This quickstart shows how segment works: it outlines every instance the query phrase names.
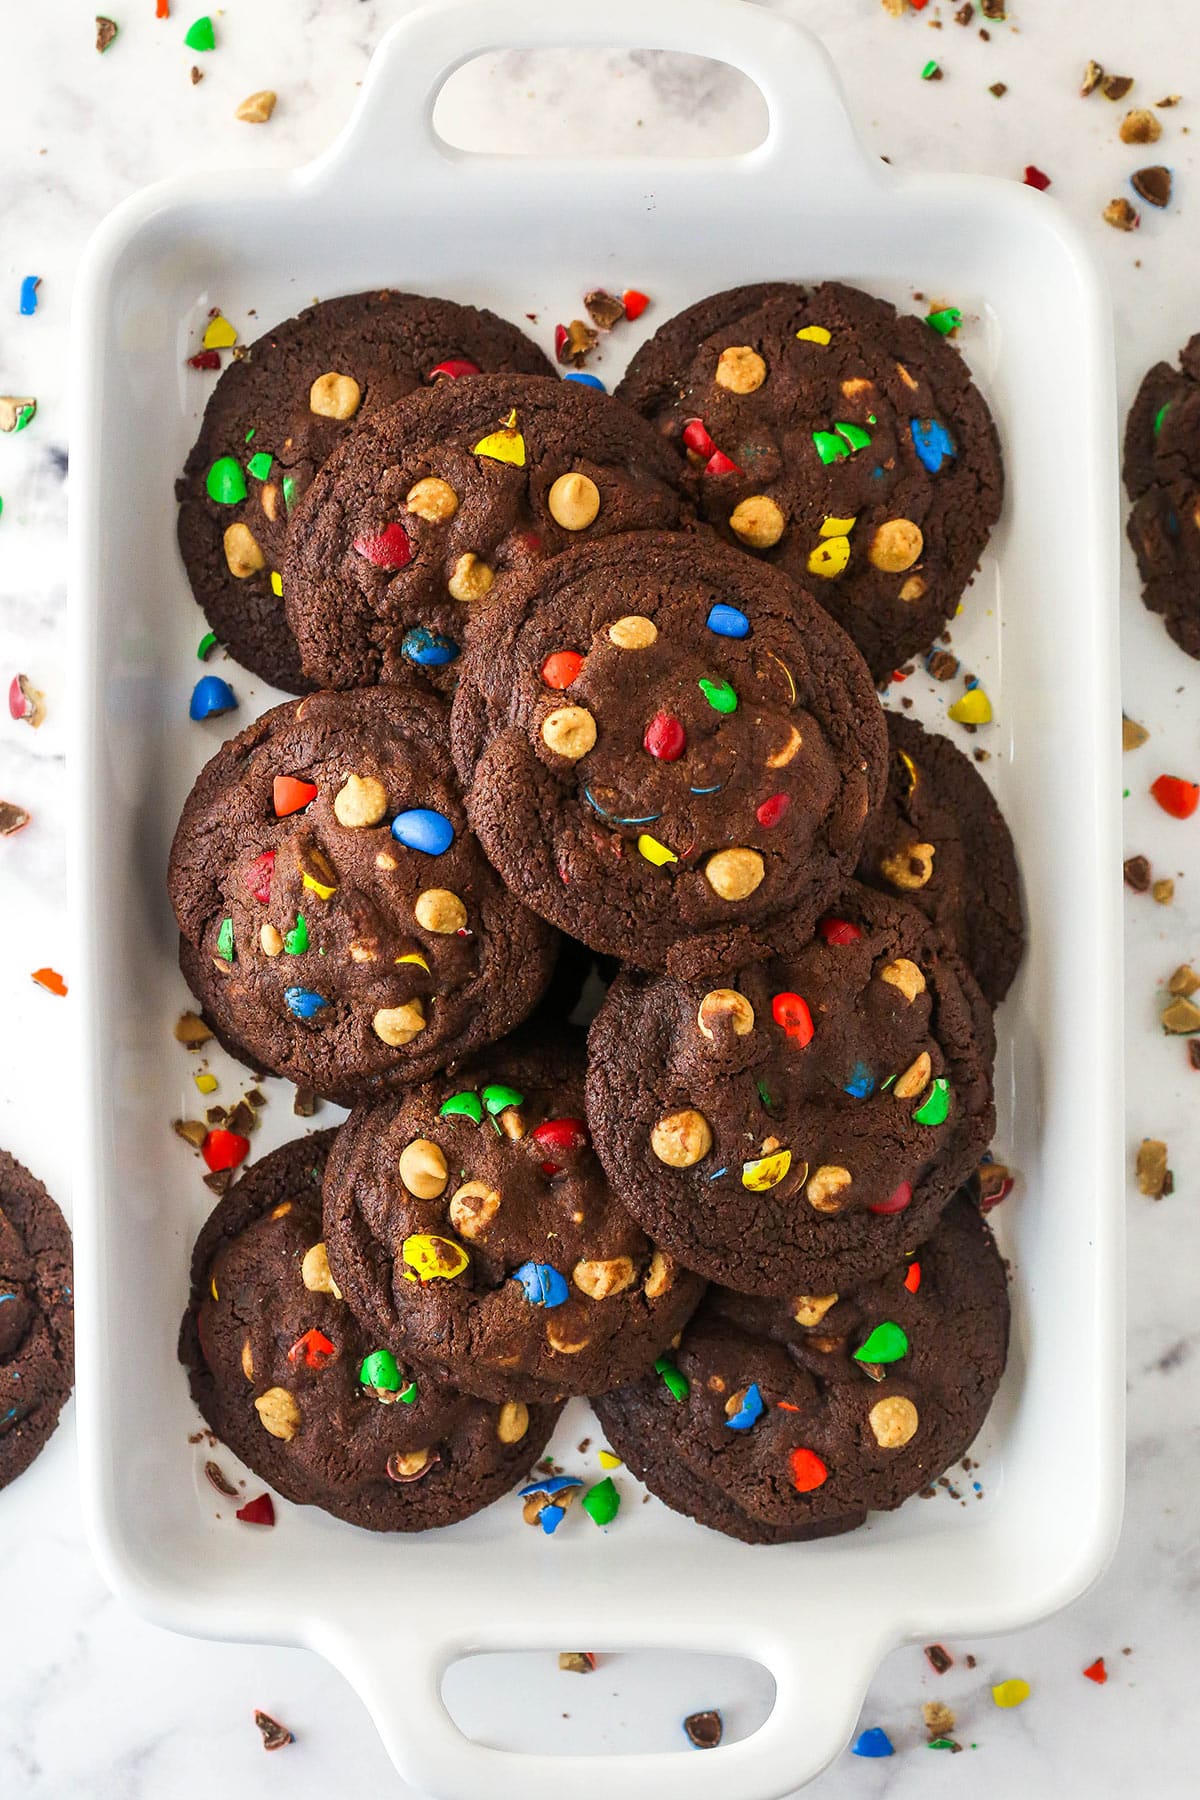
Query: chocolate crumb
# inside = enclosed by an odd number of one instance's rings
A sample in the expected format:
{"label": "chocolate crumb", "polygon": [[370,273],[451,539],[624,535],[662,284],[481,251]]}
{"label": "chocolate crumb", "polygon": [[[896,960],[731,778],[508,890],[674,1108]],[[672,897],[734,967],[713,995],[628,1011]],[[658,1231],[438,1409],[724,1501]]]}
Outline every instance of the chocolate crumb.
{"label": "chocolate crumb", "polygon": [[232,1182],[233,1176],[233,1170],[225,1169],[210,1172],[203,1177],[204,1183],[210,1190],[219,1197],[223,1196]]}
{"label": "chocolate crumb", "polygon": [[1156,207],[1162,208],[1167,206],[1172,196],[1172,176],[1170,170],[1162,165],[1153,165],[1135,172],[1131,178],[1131,185],[1143,200]]}
{"label": "chocolate crumb", "polygon": [[935,1673],[942,1675],[953,1666],[953,1659],[946,1649],[940,1644],[932,1644],[925,1647],[924,1653]]}
{"label": "chocolate crumb", "polygon": [[691,1743],[701,1749],[715,1748],[720,1744],[723,1733],[723,1723],[720,1713],[714,1709],[689,1715],[684,1721],[684,1729]]}
{"label": "chocolate crumb", "polygon": [[1007,85],[1003,82],[999,81],[990,85],[989,92],[994,96],[998,98],[1003,96],[1007,91]]}
{"label": "chocolate crumb", "polygon": [[928,654],[926,661],[927,672],[937,681],[946,681],[952,679],[959,670],[959,661],[951,652],[941,649],[935,649]]}
{"label": "chocolate crumb", "polygon": [[0,837],[14,834],[29,824],[31,815],[24,809],[17,805],[4,801],[0,801]]}
{"label": "chocolate crumb", "polygon": [[1105,98],[1114,102],[1120,101],[1129,93],[1134,83],[1132,78],[1124,76],[1110,75],[1104,75],[1100,83],[1101,90]]}
{"label": "chocolate crumb", "polygon": [[977,1665],[977,1658],[972,1654],[968,1654],[965,1659],[966,1668],[973,1670]]}
{"label": "chocolate crumb", "polygon": [[561,363],[582,367],[598,340],[598,333],[582,320],[574,319],[564,328],[565,334],[556,351],[557,360]]}
{"label": "chocolate crumb", "polygon": [[256,1710],[254,1716],[255,1723],[262,1735],[264,1750],[271,1752],[281,1749],[294,1741],[293,1735],[286,1727],[264,1712]]}
{"label": "chocolate crumb", "polygon": [[305,1118],[313,1116],[317,1108],[317,1097],[314,1090],[308,1087],[297,1086],[294,1093],[293,1112],[295,1116]]}
{"label": "chocolate crumb", "polygon": [[1187,1047],[1189,1063],[1193,1070],[1200,1071],[1200,1036],[1189,1040]]}
{"label": "chocolate crumb", "polygon": [[1170,94],[1160,99],[1154,103],[1160,109],[1170,108],[1178,105],[1181,99],[1181,95],[1177,94]]}
{"label": "chocolate crumb", "polygon": [[221,1494],[226,1497],[239,1497],[237,1487],[229,1481],[218,1463],[213,1460],[207,1460],[205,1466],[205,1475],[213,1487]]}
{"label": "chocolate crumb", "polygon": [[610,331],[616,323],[624,319],[625,315],[624,301],[602,289],[594,289],[584,296],[584,306],[593,324],[601,330]]}
{"label": "chocolate crumb", "polygon": [[118,25],[110,18],[97,15],[95,19],[96,29],[95,49],[102,54],[111,46],[118,34]]}
{"label": "chocolate crumb", "polygon": [[983,17],[991,21],[1006,21],[1006,0],[980,0],[980,6]]}
{"label": "chocolate crumb", "polygon": [[197,1120],[178,1119],[173,1122],[173,1131],[194,1149],[199,1149],[207,1135],[207,1128],[203,1123]]}
{"label": "chocolate crumb", "polygon": [[966,26],[971,23],[974,15],[974,8],[972,0],[967,0],[954,14],[955,22],[962,26]]}
{"label": "chocolate crumb", "polygon": [[1126,859],[1123,866],[1125,885],[1135,892],[1140,894],[1149,891],[1151,880],[1151,865],[1144,855],[1136,855]]}
{"label": "chocolate crumb", "polygon": [[198,85],[204,78],[203,72],[197,66],[193,65],[190,70],[190,75],[191,85]]}

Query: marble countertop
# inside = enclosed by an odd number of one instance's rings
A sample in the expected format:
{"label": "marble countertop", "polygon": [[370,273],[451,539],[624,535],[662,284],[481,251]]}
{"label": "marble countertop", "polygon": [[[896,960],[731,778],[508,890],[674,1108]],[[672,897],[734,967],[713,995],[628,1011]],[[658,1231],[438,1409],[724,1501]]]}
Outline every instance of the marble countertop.
{"label": "marble countertop", "polygon": [[[197,57],[181,43],[194,9],[158,22],[152,0],[124,0],[116,43],[98,57],[91,10],[81,5],[6,7],[0,35],[6,77],[0,121],[0,391],[38,395],[35,429],[0,441],[0,676],[22,670],[48,695],[48,720],[38,732],[0,718],[0,795],[29,807],[33,825],[0,845],[0,1142],[34,1168],[70,1211],[72,1099],[57,1073],[75,1021],[72,1006],[33,985],[30,970],[48,964],[72,979],[63,865],[70,828],[63,769],[69,693],[65,652],[66,340],[74,271],[88,233],[110,207],[140,184],[184,169],[209,188],[232,181],[231,169],[296,164],[322,149],[347,117],[371,49],[396,11],[386,0],[233,0],[216,18],[218,49]],[[853,1795],[1012,1795],[1153,1793],[1161,1800],[1196,1792],[1190,1740],[1199,1579],[1194,1522],[1200,1463],[1194,1269],[1200,1265],[1200,1075],[1157,1027],[1157,988],[1181,960],[1200,961],[1200,818],[1181,825],[1157,810],[1146,789],[1157,773],[1200,770],[1200,673],[1141,606],[1128,552],[1121,600],[1126,711],[1150,728],[1151,743],[1126,758],[1127,847],[1177,883],[1169,908],[1129,893],[1126,903],[1129,1247],[1129,1488],[1124,1539],[1110,1572],[1064,1616],[1004,1640],[950,1644],[956,1667],[938,1679],[915,1648],[895,1652],[878,1671],[862,1719],[890,1734],[898,1754],[878,1763],[843,1757],[807,1791],[821,1800]],[[1193,238],[1199,72],[1189,0],[1091,0],[1087,8],[1013,0],[1008,21],[960,28],[948,0],[896,21],[874,0],[794,0],[794,8],[829,44],[866,142],[902,168],[1020,175],[1035,162],[1088,234],[1113,284],[1123,410],[1148,362],[1173,354],[1200,321],[1200,234]],[[71,1410],[44,1455],[0,1500],[4,1656],[0,1660],[0,1794],[26,1800],[85,1793],[93,1800],[235,1800],[286,1787],[290,1797],[404,1793],[355,1694],[309,1653],[186,1642],[133,1618],[102,1586],[82,1537]],[[761,97],[729,69],[646,54],[553,57],[511,53],[461,73],[438,111],[445,133],[477,148],[612,146],[709,154],[744,147],[761,132]],[[558,1672],[552,1658],[482,1670],[464,1681],[462,1718],[483,1735],[570,1748],[675,1748],[683,1714],[716,1704],[733,1726],[754,1718],[762,1696],[739,1668],[610,1656],[589,1679]],[[1137,79],[1131,105],[1183,90],[1154,151],[1127,150],[1115,137],[1122,109],[1076,93],[1088,57]],[[1132,235],[1116,233],[1099,216],[1139,163],[1160,158],[1175,170],[1175,200]],[[1134,1145],[1145,1135],[1168,1140],[1176,1192],[1158,1204],[1139,1195],[1131,1176]],[[954,1706],[967,1760],[926,1751],[920,1704],[936,1697]],[[265,1763],[251,1713],[259,1705],[290,1724],[298,1742]],[[280,95],[271,123],[255,128],[234,119],[237,102],[264,86]],[[1017,1712],[992,1707],[991,1681],[1024,1676],[1033,1695]],[[1046,394],[1046,430],[1071,431],[1071,395]],[[36,315],[18,316],[19,283],[31,272],[43,278]],[[1063,645],[1061,706],[1072,705],[1070,645]],[[1101,1688],[1081,1672],[1102,1654],[1111,1676]],[[932,57],[945,79],[919,80]]]}

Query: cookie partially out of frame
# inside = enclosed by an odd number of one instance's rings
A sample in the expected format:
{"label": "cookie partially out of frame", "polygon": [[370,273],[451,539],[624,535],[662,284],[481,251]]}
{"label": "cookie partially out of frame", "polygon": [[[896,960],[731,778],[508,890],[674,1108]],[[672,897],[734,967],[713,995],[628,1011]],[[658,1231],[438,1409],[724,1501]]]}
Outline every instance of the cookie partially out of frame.
{"label": "cookie partially out of frame", "polygon": [[190,1299],[180,1332],[179,1356],[188,1369],[192,1395],[213,1432],[281,1495],[299,1504],[314,1504],[350,1522],[375,1530],[410,1531],[448,1524],[471,1515],[509,1489],[532,1466],[550,1436],[559,1407],[470,1399],[427,1371],[397,1361],[361,1326],[331,1278],[322,1235],[320,1202],[323,1167],[335,1133],[328,1131],[288,1143],[249,1168],[220,1201],[199,1235],[193,1254]]}
{"label": "cookie partially out of frame", "polygon": [[625,531],[677,525],[682,515],[677,461],[649,424],[604,395],[568,381],[496,375],[445,385],[386,410],[359,431],[327,462],[295,515],[283,575],[286,604],[307,677],[325,686],[344,687],[390,681],[415,667],[434,687],[453,687],[469,621],[504,595],[510,580],[563,549]]}
{"label": "cookie partially out of frame", "polygon": [[655,1248],[612,1191],[593,1149],[584,1117],[582,1037],[541,1034],[497,1045],[486,1057],[379,1107],[356,1110],[340,1131],[326,1176],[324,1217],[329,1257],[336,1280],[357,1312],[391,1346],[473,1393],[530,1399],[599,1392],[640,1374],[664,1350],[696,1305],[704,1284]]}
{"label": "cookie partially out of frame", "polygon": [[593,1137],[610,1179],[643,1229],[686,1266],[739,1291],[777,1296],[840,1290],[873,1279],[905,1249],[924,1238],[986,1149],[994,1128],[992,1016],[969,971],[915,908],[852,884],[813,934],[788,919],[686,946],[662,976],[625,971],[612,986],[590,1032],[587,1104]]}
{"label": "cookie partially out of frame", "polygon": [[579,547],[526,576],[473,630],[452,717],[453,748],[474,830],[513,894],[590,947],[641,966],[661,966],[674,944],[708,928],[760,921],[788,908],[810,926],[858,862],[868,815],[881,796],[886,774],[886,734],[869,673],[848,638],[813,600],[784,575],[699,534],[638,532]]}
{"label": "cookie partially out of frame", "polygon": [[960,353],[926,322],[860,290],[833,282],[816,288],[771,282],[710,296],[664,324],[634,357],[616,395],[659,427],[686,461],[689,488],[703,517],[733,541],[805,582],[854,640],[880,683],[907,658],[926,649],[952,617],[1000,512],[1004,477],[995,425]]}
{"label": "cookie partially out of frame", "polygon": [[1024,954],[1024,937],[1019,874],[1012,838],[993,794],[973,764],[948,738],[925,730],[916,720],[895,712],[885,713],[892,757],[884,801],[869,823],[857,878],[884,893],[897,895],[917,906],[948,938],[970,968],[988,1002],[995,1007],[1006,995]]}
{"label": "cookie partially out of frame", "polygon": [[177,486],[179,544],[194,593],[213,630],[240,663],[274,684],[297,693],[307,687],[278,588],[289,521],[318,469],[348,433],[392,402],[432,382],[453,382],[486,369],[550,376],[553,366],[524,333],[488,310],[431,297],[379,290],[318,302],[262,335],[225,369],[209,398],[200,433]]}
{"label": "cookie partially out of frame", "polygon": [[185,805],[171,852],[168,886],[183,940],[183,971],[222,1042],[255,1065],[348,1104],[405,1086],[502,1036],[532,1010],[551,976],[557,948],[555,934],[505,890],[469,829],[450,763],[445,705],[412,685],[309,696],[272,709],[221,748],[202,771]]}
{"label": "cookie partially out of frame", "polygon": [[10,1155],[0,1149],[0,1489],[18,1477],[32,1463],[52,1433],[74,1382],[74,1336],[71,1235],[64,1217],[40,1181]]}
{"label": "cookie partially out of frame", "polygon": [[958,1198],[944,1214],[930,1239],[870,1282],[844,1294],[792,1295],[786,1300],[755,1299],[719,1288],[710,1289],[665,1369],[598,1399],[593,1403],[609,1443],[628,1468],[668,1505],[709,1527],[749,1543],[778,1543],[831,1535],[859,1527],[871,1511],[893,1509],[934,1481],[970,1447],[983,1422],[1005,1368],[1009,1315],[1004,1267],[985,1221],[968,1201]]}
{"label": "cookie partially out of frame", "polygon": [[1149,610],[1160,615],[1173,640],[1190,656],[1200,658],[1200,357],[1200,333],[1180,351],[1178,370],[1162,361],[1146,373],[1127,419],[1124,451],[1124,482],[1133,505],[1127,528],[1143,584],[1143,600]]}

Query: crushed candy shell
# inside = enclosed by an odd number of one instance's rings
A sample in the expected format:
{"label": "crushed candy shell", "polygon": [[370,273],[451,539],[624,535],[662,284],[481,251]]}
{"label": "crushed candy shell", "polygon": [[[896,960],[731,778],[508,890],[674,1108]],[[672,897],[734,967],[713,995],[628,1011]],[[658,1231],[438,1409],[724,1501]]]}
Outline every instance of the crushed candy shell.
{"label": "crushed candy shell", "polygon": [[1029,1698],[1031,1691],[1029,1683],[1020,1678],[1012,1678],[992,1686],[992,1695],[995,1705],[1002,1709],[1012,1709],[1022,1704]]}
{"label": "crushed candy shell", "polygon": [[271,1527],[275,1525],[275,1515],[273,1503],[270,1495],[265,1493],[247,1502],[242,1508],[236,1511],[235,1517],[242,1522],[257,1525]]}
{"label": "crushed candy shell", "polygon": [[874,1759],[892,1756],[895,1752],[893,1743],[882,1728],[876,1727],[862,1731],[852,1746],[852,1755]]}

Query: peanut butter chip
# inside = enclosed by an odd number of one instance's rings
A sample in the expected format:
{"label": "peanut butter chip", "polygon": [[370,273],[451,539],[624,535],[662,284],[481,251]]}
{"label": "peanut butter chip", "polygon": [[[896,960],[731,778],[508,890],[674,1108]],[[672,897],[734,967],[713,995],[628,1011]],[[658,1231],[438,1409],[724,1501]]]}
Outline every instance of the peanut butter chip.
{"label": "peanut butter chip", "polygon": [[884,1448],[898,1448],[908,1443],[917,1431],[919,1420],[918,1412],[912,1401],[902,1396],[890,1396],[876,1402],[871,1408],[868,1416],[872,1431],[878,1444]]}
{"label": "peanut butter chip", "polygon": [[766,379],[767,371],[765,362],[761,355],[749,346],[737,346],[724,349],[718,360],[714,378],[717,384],[728,391],[738,394],[746,394],[756,391]]}
{"label": "peanut butter chip", "polygon": [[283,1441],[290,1441],[299,1429],[301,1418],[300,1408],[289,1391],[281,1387],[272,1387],[253,1400],[254,1407],[265,1430],[274,1437]]}
{"label": "peanut butter chip", "polygon": [[250,1339],[247,1335],[243,1343],[241,1354],[241,1366],[246,1379],[252,1381],[254,1374],[254,1367],[252,1349]]}
{"label": "peanut butter chip", "polygon": [[301,1267],[301,1277],[305,1288],[310,1291],[328,1293],[338,1299],[342,1297],[330,1270],[325,1243],[321,1241],[311,1246],[304,1256]]}
{"label": "peanut butter chip", "polygon": [[894,1098],[904,1100],[912,1098],[924,1091],[931,1078],[931,1060],[928,1052],[922,1051],[912,1063],[898,1078],[892,1090]]}
{"label": "peanut butter chip", "polygon": [[239,521],[227,526],[223,538],[224,552],[229,570],[236,579],[243,580],[262,570],[265,565],[265,556],[253,534],[245,523]]}
{"label": "peanut butter chip", "polygon": [[529,1425],[529,1414],[527,1405],[520,1401],[507,1401],[500,1407],[497,1425],[497,1435],[502,1443],[511,1444],[518,1442],[525,1436]]}
{"label": "peanut butter chip", "polygon": [[547,1326],[547,1341],[552,1349],[563,1354],[576,1354],[586,1349],[590,1341],[587,1337],[577,1339],[567,1338],[557,1324],[552,1323]]}
{"label": "peanut butter chip", "polygon": [[458,557],[447,585],[451,597],[461,602],[468,603],[482,599],[492,588],[494,581],[494,571],[474,553],[470,552]]}
{"label": "peanut butter chip", "polygon": [[573,532],[585,529],[594,522],[600,509],[600,492],[595,482],[582,473],[568,472],[558,477],[550,488],[547,503],[551,516],[563,529]]}
{"label": "peanut butter chip", "polygon": [[755,549],[767,549],[778,543],[784,532],[786,521],[784,513],[775,501],[767,495],[758,494],[745,497],[733,510],[728,521],[730,528],[743,544]]}
{"label": "peanut butter chip", "polygon": [[901,587],[899,596],[901,600],[907,603],[913,602],[923,597],[927,590],[927,584],[924,578],[917,574],[908,578]]}
{"label": "peanut butter chip", "polygon": [[732,902],[746,898],[756,890],[764,878],[765,866],[762,856],[756,851],[741,846],[714,853],[709,857],[704,870],[708,882],[718,896]]}
{"label": "peanut butter chip", "polygon": [[753,1007],[747,998],[735,990],[724,988],[712,990],[705,995],[699,1006],[697,1017],[698,1028],[702,1036],[711,1041],[715,1038],[717,1025],[727,1020],[737,1036],[747,1035],[754,1028],[755,1018]]}
{"label": "peanut butter chip", "polygon": [[643,1287],[643,1291],[647,1298],[653,1300],[663,1296],[673,1284],[674,1266],[670,1258],[661,1249],[655,1249]]}
{"label": "peanut butter chip", "polygon": [[460,1186],[452,1196],[449,1207],[449,1216],[452,1227],[459,1236],[472,1240],[482,1237],[498,1211],[501,1203],[501,1194],[482,1180],[471,1180]]}
{"label": "peanut butter chip", "polygon": [[932,877],[935,846],[928,843],[917,843],[880,860],[880,870],[889,883],[898,890],[911,891],[923,888]]}
{"label": "peanut butter chip", "polygon": [[259,90],[248,96],[236,109],[235,115],[238,120],[253,124],[261,124],[269,121],[277,103],[277,93],[272,90]]}
{"label": "peanut butter chip", "polygon": [[852,1178],[849,1170],[837,1165],[821,1165],[809,1179],[806,1190],[807,1198],[815,1210],[826,1213],[837,1213],[841,1208],[841,1203],[837,1197],[851,1185]]}
{"label": "peanut butter chip", "polygon": [[452,935],[466,926],[467,910],[459,896],[450,890],[439,888],[425,890],[419,895],[414,905],[414,915],[418,924],[424,929],[439,935]]}
{"label": "peanut butter chip", "polygon": [[340,824],[349,829],[356,829],[374,826],[382,820],[387,810],[387,794],[383,784],[373,777],[361,777],[351,772],[335,797],[333,805],[335,816]]}
{"label": "peanut butter chip", "polygon": [[622,1256],[604,1260],[581,1260],[574,1266],[572,1277],[576,1286],[594,1300],[602,1300],[624,1291],[634,1281],[635,1269],[631,1258]]}
{"label": "peanut butter chip", "polygon": [[417,1138],[407,1144],[399,1156],[399,1171],[402,1182],[409,1192],[421,1199],[434,1199],[444,1191],[448,1177],[446,1158],[440,1147],[429,1139]]}
{"label": "peanut butter chip", "polygon": [[880,979],[898,989],[910,1003],[927,989],[925,978],[919,967],[909,959],[900,958],[886,965],[880,972]]}
{"label": "peanut butter chip", "polygon": [[414,484],[407,494],[405,504],[409,511],[429,522],[443,522],[453,517],[458,508],[458,496],[450,484],[441,478],[427,476]]}
{"label": "peanut butter chip", "polygon": [[651,1131],[651,1147],[658,1160],[671,1167],[686,1168],[698,1163],[711,1150],[713,1141],[711,1128],[703,1115],[694,1109],[683,1109],[662,1116]]}
{"label": "peanut butter chip", "polygon": [[543,719],[540,735],[549,750],[572,761],[581,759],[594,747],[597,737],[596,721],[587,709],[579,706],[568,706],[555,709]]}
{"label": "peanut butter chip", "polygon": [[273,523],[278,519],[279,489],[275,483],[269,482],[263,484],[259,492],[259,500],[263,513]]}
{"label": "peanut butter chip", "polygon": [[283,938],[277,928],[269,922],[264,922],[260,928],[259,937],[260,946],[264,954],[271,959],[277,956],[283,951]]}
{"label": "peanut butter chip", "polygon": [[334,371],[330,371],[318,377],[310,387],[309,402],[310,410],[316,415],[344,422],[353,417],[359,406],[361,398],[361,390],[355,378]]}
{"label": "peanut butter chip", "polygon": [[868,557],[873,566],[885,572],[896,573],[909,569],[921,556],[924,540],[920,528],[912,521],[902,518],[885,521],[877,528],[870,542]]}
{"label": "peanut butter chip", "polygon": [[613,622],[608,629],[609,639],[621,649],[640,649],[648,647],[656,641],[658,635],[657,628],[651,619],[639,615],[627,615]]}
{"label": "peanut butter chip", "polygon": [[377,1036],[389,1046],[400,1047],[408,1043],[424,1029],[426,1024],[422,1002],[418,999],[397,1007],[378,1009],[373,1016],[373,1028]]}
{"label": "peanut butter chip", "polygon": [[825,1314],[837,1303],[839,1296],[835,1293],[829,1295],[819,1296],[801,1295],[794,1300],[794,1319],[800,1326],[813,1327],[820,1323]]}
{"label": "peanut butter chip", "polygon": [[794,758],[802,746],[802,735],[794,725],[788,725],[789,737],[781,747],[766,758],[766,765],[769,769],[787,766]]}

